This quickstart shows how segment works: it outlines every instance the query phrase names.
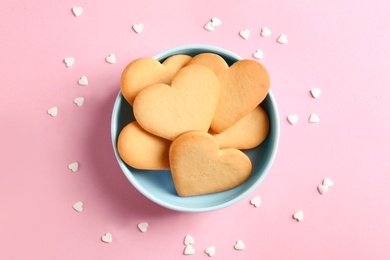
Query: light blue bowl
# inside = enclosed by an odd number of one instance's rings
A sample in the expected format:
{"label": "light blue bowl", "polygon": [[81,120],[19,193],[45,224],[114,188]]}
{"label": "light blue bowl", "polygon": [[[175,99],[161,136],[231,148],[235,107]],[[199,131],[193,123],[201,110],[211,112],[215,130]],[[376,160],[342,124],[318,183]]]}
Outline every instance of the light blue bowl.
{"label": "light blue bowl", "polygon": [[[152,201],[162,206],[173,210],[185,212],[204,212],[224,208],[244,198],[256,188],[265,177],[269,170],[274,160],[277,151],[280,131],[278,109],[274,97],[270,91],[265,99],[261,104],[269,116],[270,124],[270,131],[265,141],[259,146],[253,149],[245,151],[251,160],[253,165],[253,170],[251,176],[244,183],[237,187],[227,191],[211,194],[188,197],[182,197],[178,196],[175,190],[171,174],[169,170],[158,171],[142,170],[134,169],[123,162],[118,153],[117,148],[117,139],[121,129],[134,119],[132,108],[119,92],[114,105],[111,124],[111,132],[112,142],[116,157],[121,168],[128,179],[137,190]],[[185,54],[193,56],[205,52],[217,54],[224,58],[229,65],[242,58],[233,53],[217,47],[205,45],[187,45],[170,49],[153,57],[161,62],[168,57],[177,54]]]}

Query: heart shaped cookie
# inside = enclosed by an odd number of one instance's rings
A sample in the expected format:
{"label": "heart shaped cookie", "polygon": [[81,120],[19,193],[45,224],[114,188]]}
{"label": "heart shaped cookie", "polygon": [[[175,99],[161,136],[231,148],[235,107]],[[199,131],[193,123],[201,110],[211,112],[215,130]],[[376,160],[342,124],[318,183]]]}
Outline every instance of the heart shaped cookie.
{"label": "heart shaped cookie", "polygon": [[141,169],[157,170],[162,169],[169,169],[169,158],[168,160],[169,149],[171,142],[165,139],[152,135],[140,127],[138,123],[134,121],[124,127],[121,131],[118,137],[118,152],[123,161],[134,168]]}
{"label": "heart shaped cookie", "polygon": [[220,148],[234,148],[242,150],[254,148],[264,141],[268,134],[269,128],[269,120],[267,114],[263,108],[258,105],[255,109],[248,114],[233,125],[224,131],[218,134],[215,133],[211,130],[208,132],[213,135],[217,140]]}
{"label": "heart shaped cookie", "polygon": [[169,140],[172,140],[181,133],[192,130],[198,130],[207,132],[209,128],[214,115],[215,110],[218,104],[220,92],[220,85],[218,79],[214,73],[206,67],[198,65],[193,65],[185,67],[179,71],[173,79],[171,86],[164,84],[157,84],[149,86],[140,91],[136,97],[133,104],[133,110],[135,118],[142,128],[151,133]]}
{"label": "heart shaped cookie", "polygon": [[268,93],[270,85],[270,79],[267,70],[259,63],[253,60],[239,60],[229,67],[223,58],[218,55],[209,53],[203,53],[192,58],[188,64],[196,64],[205,66],[211,69],[217,76],[220,82],[221,88],[220,100],[211,125],[212,130],[217,133],[224,131],[246,115],[262,102]]}
{"label": "heart shaped cookie", "polygon": [[125,99],[132,105],[136,95],[144,88],[149,85],[155,84],[159,83],[170,84],[173,77],[176,73],[180,69],[187,64],[191,57],[187,55],[173,55],[161,63],[155,59],[151,58],[143,58],[137,59],[131,62],[124,70],[121,77],[120,85],[121,91]]}
{"label": "heart shaped cookie", "polygon": [[223,149],[219,149],[217,140],[210,134],[198,131],[189,131],[177,137],[172,143],[169,152],[169,157],[172,176],[176,190],[179,196],[190,196],[224,191],[235,187],[243,183],[251,175],[252,165],[250,160],[244,153],[239,150],[231,148]]}

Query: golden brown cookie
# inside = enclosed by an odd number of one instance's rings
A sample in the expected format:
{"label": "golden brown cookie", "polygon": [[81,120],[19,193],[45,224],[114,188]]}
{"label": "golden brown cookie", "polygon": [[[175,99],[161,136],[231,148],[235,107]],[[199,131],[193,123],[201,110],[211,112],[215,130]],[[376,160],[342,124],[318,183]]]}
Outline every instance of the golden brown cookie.
{"label": "golden brown cookie", "polygon": [[208,132],[213,135],[217,140],[219,144],[220,148],[234,148],[242,150],[246,149],[250,149],[256,147],[264,141],[268,134],[269,128],[269,121],[268,116],[264,109],[258,106],[248,114],[233,125],[224,131],[218,134],[215,133],[211,130]]}
{"label": "golden brown cookie", "polygon": [[192,131],[181,134],[172,143],[169,152],[170,165],[172,176],[176,190],[179,196],[191,196],[211,193],[223,191],[236,187],[244,182],[251,175],[252,165],[250,159],[241,151],[233,148],[219,149],[217,140],[210,134],[198,131]]}
{"label": "golden brown cookie", "polygon": [[149,85],[159,83],[170,84],[172,79],[176,72],[186,65],[191,58],[191,56],[179,54],[178,55],[174,55],[168,58],[162,63],[152,58],[140,58],[133,61],[125,68],[122,74],[120,84],[121,91],[125,99],[132,105],[135,97],[142,89]]}
{"label": "golden brown cookie", "polygon": [[138,123],[134,121],[124,127],[119,134],[117,146],[118,146],[118,152],[123,161],[127,164],[135,168],[140,169],[156,170],[165,169],[169,169],[169,149],[171,142],[165,139],[150,134],[140,127]]}
{"label": "golden brown cookie", "polygon": [[220,101],[216,110],[214,118],[211,124],[212,130],[217,133],[221,133],[246,115],[261,103],[268,93],[270,85],[270,79],[267,70],[258,62],[251,60],[239,60],[229,67],[227,63],[219,55],[208,53],[197,55],[190,60],[188,65],[196,64],[206,66],[215,72],[221,84],[221,92]]}
{"label": "golden brown cookie", "polygon": [[192,130],[197,130],[207,132],[209,128],[219,101],[220,89],[219,80],[211,70],[206,67],[198,65],[192,65],[182,68],[173,78],[171,86],[164,84],[157,84],[149,86],[140,91],[136,97],[133,104],[133,109],[134,115],[138,123],[147,131],[153,134],[167,139],[172,140],[181,133]]}

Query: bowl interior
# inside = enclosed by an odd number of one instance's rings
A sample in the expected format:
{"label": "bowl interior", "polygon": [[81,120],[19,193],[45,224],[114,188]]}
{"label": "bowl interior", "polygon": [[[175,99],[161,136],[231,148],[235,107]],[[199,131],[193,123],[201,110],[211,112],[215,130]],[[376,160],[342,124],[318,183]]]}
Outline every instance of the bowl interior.
{"label": "bowl interior", "polygon": [[[225,207],[241,199],[253,191],[266,175],[272,165],[277,149],[279,137],[279,120],[277,107],[271,91],[260,105],[264,108],[268,115],[270,123],[270,129],[267,137],[259,147],[244,151],[252,161],[253,167],[252,173],[248,180],[236,188],[227,191],[211,194],[189,197],[181,197],[177,195],[170,172],[169,170],[154,171],[150,170],[140,170],[132,168],[123,162],[120,157],[117,150],[117,138],[121,130],[129,123],[135,120],[132,108],[119,92],[113,109],[111,129],[112,141],[116,157],[121,168],[126,176],[136,189],[137,189],[144,195],[156,203],[168,208],[175,210],[189,212],[196,212],[209,211]],[[223,49],[211,46],[192,45],[175,48],[161,53],[153,58],[162,61],[171,55],[180,54],[186,54],[192,56],[205,52],[216,53],[225,59],[229,65],[242,58]]]}

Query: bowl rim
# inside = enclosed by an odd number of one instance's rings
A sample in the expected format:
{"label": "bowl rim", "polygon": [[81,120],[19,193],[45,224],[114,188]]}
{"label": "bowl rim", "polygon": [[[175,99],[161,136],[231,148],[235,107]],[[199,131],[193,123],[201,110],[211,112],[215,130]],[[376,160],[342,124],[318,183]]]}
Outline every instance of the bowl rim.
{"label": "bowl rim", "polygon": [[[266,97],[270,99],[270,103],[272,108],[276,124],[273,126],[274,140],[269,153],[269,158],[261,176],[244,191],[237,196],[220,204],[213,206],[190,208],[171,204],[153,195],[141,185],[138,182],[134,176],[120,157],[116,148],[118,136],[116,134],[118,131],[117,122],[119,109],[121,105],[125,100],[120,89],[113,107],[111,118],[111,140],[116,159],[122,171],[130,182],[140,193],[153,202],[164,207],[175,211],[186,212],[206,212],[224,208],[229,206],[243,199],[256,189],[260,183],[267,175],[275,159],[279,144],[280,134],[280,124],[279,113],[276,101],[270,88]],[[171,48],[154,55],[152,58],[160,61],[172,55],[183,53],[183,51],[187,51],[191,49],[204,52],[211,52],[217,54],[226,56],[227,55],[234,59],[241,60],[241,57],[225,49],[211,45],[195,44],[183,45]]]}

